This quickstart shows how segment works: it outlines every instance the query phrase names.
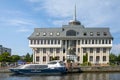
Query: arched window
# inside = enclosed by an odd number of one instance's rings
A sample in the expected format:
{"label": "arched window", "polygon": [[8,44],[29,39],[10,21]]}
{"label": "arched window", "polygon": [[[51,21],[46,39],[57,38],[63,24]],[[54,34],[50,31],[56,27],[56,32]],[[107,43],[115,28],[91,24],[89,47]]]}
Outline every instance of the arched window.
{"label": "arched window", "polygon": [[66,36],[76,36],[76,31],[72,30],[68,30],[66,33]]}

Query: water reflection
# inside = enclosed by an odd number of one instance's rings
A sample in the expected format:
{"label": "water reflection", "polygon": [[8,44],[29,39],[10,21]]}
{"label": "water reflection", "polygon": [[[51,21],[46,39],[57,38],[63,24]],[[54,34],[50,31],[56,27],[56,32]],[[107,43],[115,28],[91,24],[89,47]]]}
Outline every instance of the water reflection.
{"label": "water reflection", "polygon": [[120,73],[78,73],[63,75],[49,76],[32,75],[26,75],[28,76],[24,75],[12,75],[9,73],[0,73],[0,80],[119,80],[120,78]]}
{"label": "water reflection", "polygon": [[109,74],[107,73],[83,73],[81,74],[70,74],[66,76],[64,80],[109,80]]}

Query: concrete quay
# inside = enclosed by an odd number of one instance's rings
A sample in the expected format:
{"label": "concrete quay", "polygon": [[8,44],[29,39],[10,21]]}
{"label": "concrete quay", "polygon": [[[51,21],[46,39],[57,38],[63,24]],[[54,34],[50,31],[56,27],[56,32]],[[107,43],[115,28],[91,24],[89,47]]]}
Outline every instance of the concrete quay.
{"label": "concrete quay", "polygon": [[[70,73],[75,73],[88,72],[120,72],[120,66],[82,66],[80,67],[72,67],[68,68],[67,72]],[[0,73],[10,73],[10,72],[9,68],[0,68]]]}
{"label": "concrete quay", "polygon": [[80,72],[78,73],[83,72],[120,72],[120,66],[83,66],[85,67],[81,66],[83,67],[73,67],[72,69],[72,67],[68,69],[68,73],[77,73]]}

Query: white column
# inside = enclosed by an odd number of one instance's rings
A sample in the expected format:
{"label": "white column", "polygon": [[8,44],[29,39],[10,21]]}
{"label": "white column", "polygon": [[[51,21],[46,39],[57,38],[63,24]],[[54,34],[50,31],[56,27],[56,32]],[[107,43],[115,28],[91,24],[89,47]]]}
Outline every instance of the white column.
{"label": "white column", "polygon": [[93,57],[93,62],[95,65],[96,61],[96,52],[94,48],[93,52],[94,50]]}

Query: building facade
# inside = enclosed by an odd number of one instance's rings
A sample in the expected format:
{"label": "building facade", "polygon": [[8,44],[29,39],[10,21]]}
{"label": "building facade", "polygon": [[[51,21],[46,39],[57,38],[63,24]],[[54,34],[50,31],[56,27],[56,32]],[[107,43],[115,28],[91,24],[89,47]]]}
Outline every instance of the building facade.
{"label": "building facade", "polygon": [[11,49],[9,48],[3,47],[1,44],[0,46],[0,54],[3,54],[1,53],[7,52],[11,54]]}
{"label": "building facade", "polygon": [[74,61],[76,61],[81,64],[83,63],[83,55],[84,57],[87,53],[88,61],[89,62],[93,64],[105,64],[109,63],[109,54],[112,46],[112,42],[113,38],[110,32],[109,28],[87,28],[82,25],[81,24],[80,22],[75,19],[71,21],[70,21],[68,25],[64,25],[60,28],[35,28],[33,33],[28,37],[29,41],[29,47],[32,48],[33,52],[33,61],[34,63],[38,63],[43,64],[48,62],[54,58],[58,59],[59,60],[65,61],[69,59],[71,59]]}

